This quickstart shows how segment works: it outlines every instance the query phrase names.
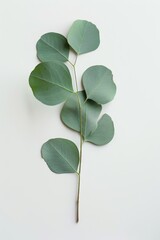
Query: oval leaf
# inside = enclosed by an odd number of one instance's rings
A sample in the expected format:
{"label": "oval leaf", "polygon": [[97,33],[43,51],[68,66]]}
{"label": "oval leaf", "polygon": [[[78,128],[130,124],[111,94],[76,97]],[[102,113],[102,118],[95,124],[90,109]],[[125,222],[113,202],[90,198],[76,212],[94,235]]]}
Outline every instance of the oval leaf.
{"label": "oval leaf", "polygon": [[78,150],[76,146],[72,141],[65,139],[59,138],[55,138],[57,139],[51,139],[44,143],[41,149],[41,153],[42,157],[45,161],[52,172],[60,174],[63,173],[73,173],[77,172],[78,165],[79,163],[79,154]]}
{"label": "oval leaf", "polygon": [[57,60],[55,61],[61,61],[63,62],[68,61],[69,52],[69,48],[70,48],[66,38],[62,35],[57,33],[52,32],[42,35],[41,37],[38,41],[36,46],[37,50],[37,57],[38,57],[40,61],[45,62]]}
{"label": "oval leaf", "polygon": [[99,32],[96,26],[90,22],[89,22],[85,20],[76,20],[72,25],[69,31],[67,38],[69,45],[74,49],[77,54],[81,54],[89,52],[94,50],[98,48],[100,41],[99,36]]}
{"label": "oval leaf", "polygon": [[[80,91],[82,92],[78,92],[79,95],[82,112],[82,130],[84,139],[93,131],[96,129],[97,125],[97,120],[102,108],[101,105],[98,104],[91,100],[85,102],[86,96],[84,91]],[[77,93],[74,93],[68,98],[63,107],[61,113],[61,119],[64,124],[70,128],[76,131],[80,132],[80,116],[79,103]]]}
{"label": "oval leaf", "polygon": [[98,126],[97,126],[96,130],[87,137],[86,141],[90,142],[96,145],[103,145],[107,144],[113,139],[114,133],[114,125],[112,120],[110,116],[106,114],[104,114],[98,122]]}
{"label": "oval leaf", "polygon": [[29,79],[29,83],[32,89],[34,96],[40,101],[45,104],[50,105],[55,105],[65,101],[70,94],[73,93],[72,82],[70,74],[68,69],[64,63],[56,62],[47,62],[45,63],[41,63],[38,65],[36,67],[31,73]]}
{"label": "oval leaf", "polygon": [[97,65],[89,68],[85,71],[82,77],[83,85],[85,89],[87,95],[87,99],[91,99],[100,104],[104,104],[109,102],[114,98],[116,91],[116,86],[114,82],[113,81],[113,76],[111,70],[110,70],[104,66],[98,65]]}

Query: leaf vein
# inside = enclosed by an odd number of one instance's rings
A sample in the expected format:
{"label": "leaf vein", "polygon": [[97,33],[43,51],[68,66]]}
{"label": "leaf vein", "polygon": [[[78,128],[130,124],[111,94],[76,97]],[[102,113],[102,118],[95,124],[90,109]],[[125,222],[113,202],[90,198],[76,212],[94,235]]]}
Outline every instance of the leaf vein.
{"label": "leaf vein", "polygon": [[53,83],[46,80],[46,79],[33,75],[31,76],[34,77],[38,79],[42,80],[46,82],[57,86],[64,89],[65,90],[73,93],[73,91],[67,88],[66,88],[63,86],[53,82]]}
{"label": "leaf vein", "polygon": [[75,172],[77,172],[76,168],[75,170],[74,168],[65,157],[65,156],[61,154],[61,153],[55,146],[51,144],[52,146],[59,155],[63,158],[74,171]]}
{"label": "leaf vein", "polygon": [[68,58],[57,49],[51,45],[46,41],[42,38],[41,37],[42,42],[43,42],[51,48],[58,52],[58,53],[66,59],[67,62],[68,60]]}

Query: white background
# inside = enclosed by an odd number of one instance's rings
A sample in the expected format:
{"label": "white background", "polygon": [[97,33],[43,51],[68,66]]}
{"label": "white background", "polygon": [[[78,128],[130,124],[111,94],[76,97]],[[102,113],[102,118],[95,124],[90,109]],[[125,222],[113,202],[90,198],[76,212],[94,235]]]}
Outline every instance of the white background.
{"label": "white background", "polygon": [[[47,0],[43,1],[37,0],[1,0],[0,5],[0,125],[0,234],[1,240],[74,240],[89,240],[160,240],[160,97],[160,75],[159,71],[160,49],[160,34],[159,30],[160,16],[160,2],[153,0],[83,0],[79,1],[73,0],[63,1]],[[77,65],[79,79],[85,69],[92,65],[101,64],[105,65],[113,71],[114,77],[118,90],[115,100],[104,107],[104,111],[111,115],[115,124],[116,132],[114,140],[108,146],[100,147],[85,143],[83,156],[81,194],[80,205],[80,223],[75,225],[75,203],[77,178],[73,175],[56,175],[49,170],[40,156],[40,146],[50,138],[61,137],[72,139],[78,146],[79,140],[78,135],[65,127],[60,121],[59,114],[62,105],[51,107],[43,105],[34,98],[28,84],[28,76],[37,63],[35,45],[40,36],[47,32],[54,31],[66,35],[68,30],[75,19],[86,19],[96,24],[100,31],[101,37],[101,44],[97,51],[80,56]]]}

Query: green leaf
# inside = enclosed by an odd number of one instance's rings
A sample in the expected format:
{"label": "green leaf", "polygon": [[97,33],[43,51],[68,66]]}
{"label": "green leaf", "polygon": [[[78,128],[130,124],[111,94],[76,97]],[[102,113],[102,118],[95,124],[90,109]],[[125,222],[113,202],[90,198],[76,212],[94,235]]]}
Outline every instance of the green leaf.
{"label": "green leaf", "polygon": [[94,50],[98,48],[100,41],[99,36],[99,32],[96,26],[90,22],[89,22],[85,20],[76,20],[72,25],[69,31],[67,38],[69,45],[74,49],[77,54],[81,54],[89,52]]}
{"label": "green leaf", "polygon": [[78,95],[79,95],[80,102],[82,111],[82,130],[84,139],[93,131],[96,129],[97,125],[97,120],[102,108],[101,105],[98,104],[91,100],[89,100],[86,102],[85,103],[86,96],[84,91],[80,91],[82,92],[75,93],[70,96],[65,103],[62,109],[61,114],[61,119],[64,124],[70,128],[76,131],[80,132],[80,113]]}
{"label": "green leaf", "polygon": [[54,61],[54,60],[63,62],[68,61],[69,51],[69,46],[66,38],[62,35],[57,33],[52,32],[42,35],[41,37],[38,41],[36,46],[37,50],[37,56],[39,59],[39,60],[43,62]]}
{"label": "green leaf", "polygon": [[114,134],[114,125],[112,120],[110,116],[106,114],[104,114],[98,122],[98,125],[95,131],[89,135],[85,141],[87,141],[99,146],[102,145],[108,144],[113,138]]}
{"label": "green leaf", "polygon": [[91,99],[100,104],[104,104],[109,102],[114,98],[116,91],[116,86],[114,82],[113,81],[113,76],[111,70],[110,70],[104,66],[98,65],[97,65],[89,68],[85,71],[82,77],[83,85],[87,95],[87,99]]}
{"label": "green leaf", "polygon": [[77,172],[77,170],[79,162],[79,152],[76,145],[71,141],[66,139],[58,138],[54,138],[56,139],[51,139],[44,143],[41,149],[41,153],[42,157],[45,161],[52,172],[60,174],[63,173],[73,173]]}
{"label": "green leaf", "polygon": [[50,105],[55,105],[65,101],[70,94],[73,93],[72,82],[70,74],[68,69],[64,63],[58,62],[47,62],[45,63],[41,63],[37,65],[35,69],[31,72],[29,79],[29,83],[32,89],[34,96],[40,101],[45,104]]}

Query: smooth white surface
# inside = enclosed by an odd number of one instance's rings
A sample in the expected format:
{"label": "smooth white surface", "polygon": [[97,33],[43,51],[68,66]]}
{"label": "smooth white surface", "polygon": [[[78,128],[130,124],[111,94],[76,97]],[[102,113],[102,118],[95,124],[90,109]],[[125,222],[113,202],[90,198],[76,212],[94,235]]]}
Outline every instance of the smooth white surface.
{"label": "smooth white surface", "polygon": [[[159,30],[160,16],[160,2],[152,0],[101,0],[61,1],[47,0],[43,1],[35,0],[0,0],[0,77],[0,144],[1,148],[0,171],[0,240],[64,240],[68,239],[85,240],[160,240],[159,222],[160,218],[160,94],[160,73],[159,69],[160,49],[160,34]],[[80,222],[77,226],[74,222],[75,218],[76,175],[58,175],[51,173],[40,156],[40,148],[43,143],[50,138],[59,137],[69,138],[78,144],[78,135],[63,126],[59,118],[60,105],[55,107],[48,107],[35,100],[28,85],[28,76],[37,63],[35,47],[36,42],[42,34],[51,31],[58,32],[65,35],[72,22],[77,19],[87,19],[96,24],[100,31],[101,37],[101,44],[98,50],[80,57],[77,64],[77,69],[79,78],[87,67],[96,64],[102,64],[112,69],[118,89],[115,100],[108,105],[104,107],[104,111],[110,114],[115,122],[116,134],[114,140],[108,146],[96,147],[90,144],[85,144],[83,157],[80,208]]]}

